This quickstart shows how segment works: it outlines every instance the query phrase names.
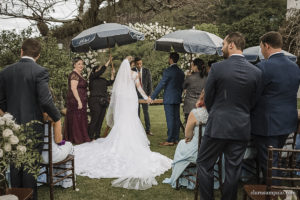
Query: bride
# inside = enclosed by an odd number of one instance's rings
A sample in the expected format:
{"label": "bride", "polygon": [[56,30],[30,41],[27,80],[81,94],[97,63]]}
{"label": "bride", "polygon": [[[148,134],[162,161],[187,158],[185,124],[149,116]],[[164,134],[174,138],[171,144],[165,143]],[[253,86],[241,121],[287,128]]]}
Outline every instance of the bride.
{"label": "bride", "polygon": [[94,141],[75,146],[75,158],[76,166],[75,171],[77,175],[87,176],[91,178],[119,178],[111,182],[112,186],[130,189],[144,190],[149,188],[153,185],[157,185],[155,178],[166,171],[171,168],[171,164],[172,160],[167,157],[155,152],[150,151],[149,141],[138,115],[138,99],[136,91],[136,87],[146,101],[148,98],[141,87],[137,73],[132,71],[130,67],[130,62],[132,57],[128,56],[121,64],[115,81],[113,87],[111,99],[106,118],[108,126],[112,127],[109,135],[105,138],[100,138]]}

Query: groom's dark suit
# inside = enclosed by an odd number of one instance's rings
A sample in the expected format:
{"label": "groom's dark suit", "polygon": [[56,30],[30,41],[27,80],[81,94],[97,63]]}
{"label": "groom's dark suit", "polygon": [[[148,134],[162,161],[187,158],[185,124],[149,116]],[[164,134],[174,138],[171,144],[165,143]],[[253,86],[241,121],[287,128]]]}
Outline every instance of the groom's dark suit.
{"label": "groom's dark suit", "polygon": [[164,92],[163,101],[165,112],[168,130],[168,137],[167,142],[176,142],[179,140],[180,122],[180,109],[181,97],[183,88],[182,87],[184,80],[184,74],[182,70],[178,67],[176,63],[171,65],[166,69],[164,70],[162,79],[161,80],[154,91],[151,97],[154,100],[162,89],[164,88]]}
{"label": "groom's dark suit", "polygon": [[[47,70],[34,62],[34,61],[28,58],[22,58],[20,61],[7,67],[0,72],[0,109],[13,115],[18,124],[24,124],[33,120],[43,121],[42,113],[45,112],[55,121],[60,120],[60,114],[53,102],[51,94],[48,85],[49,76]],[[34,189],[34,199],[37,199],[37,194],[36,181],[32,175],[28,174],[22,169],[18,170],[13,167],[11,169],[11,177],[12,187],[30,187]],[[36,124],[32,127],[36,132],[36,139],[43,139],[43,124]],[[43,144],[41,143],[37,148],[40,153],[42,150]]]}
{"label": "groom's dark suit", "polygon": [[225,181],[222,193],[223,195],[222,200],[235,200],[238,186],[237,185],[240,174],[241,162],[246,148],[247,142],[250,138],[250,110],[254,107],[256,100],[259,95],[259,90],[261,82],[261,71],[251,64],[241,55],[233,55],[226,60],[213,64],[208,76],[205,88],[205,104],[209,113],[209,116],[197,160],[198,172],[200,183],[200,199],[203,200],[213,199],[213,167],[220,153],[224,153],[225,157]]}

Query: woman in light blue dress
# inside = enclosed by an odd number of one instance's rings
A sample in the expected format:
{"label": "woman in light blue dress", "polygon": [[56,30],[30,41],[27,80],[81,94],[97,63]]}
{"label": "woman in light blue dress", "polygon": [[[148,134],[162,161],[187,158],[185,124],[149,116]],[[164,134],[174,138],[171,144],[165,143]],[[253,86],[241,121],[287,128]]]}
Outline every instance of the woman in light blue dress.
{"label": "woman in light blue dress", "polygon": [[[164,183],[172,184],[170,185],[174,188],[176,188],[176,181],[178,178],[183,172],[186,167],[192,162],[192,163],[196,163],[197,155],[198,151],[199,123],[204,124],[207,122],[208,114],[205,108],[206,107],[200,107],[192,110],[189,115],[186,127],[186,134],[188,129],[188,127],[187,129],[189,122],[190,124],[192,119],[193,121],[194,127],[192,127],[193,129],[193,137],[190,142],[186,143],[185,139],[180,140],[176,149],[172,165],[172,174],[170,178],[166,178],[163,182]],[[180,178],[179,181],[179,186],[184,186],[188,188],[189,189],[194,189],[194,184],[191,182]],[[202,134],[204,131],[204,127],[202,127]]]}
{"label": "woman in light blue dress", "polygon": [[[176,180],[179,178],[179,186],[184,186],[190,189],[194,189],[195,185],[190,181],[184,178],[180,178],[179,177],[184,171],[187,166],[191,163],[196,163],[198,151],[199,126],[200,123],[202,126],[202,134],[204,134],[205,127],[202,125],[206,124],[208,118],[208,114],[206,109],[204,105],[204,91],[202,91],[199,99],[196,105],[198,107],[191,110],[188,118],[185,130],[185,139],[183,139],[179,142],[175,152],[174,158],[172,164],[172,174],[170,178],[166,178],[163,183],[171,184],[172,188],[176,188]],[[218,181],[215,181],[214,187],[216,190],[219,186]],[[190,170],[190,171],[196,172],[196,168]],[[218,166],[216,164],[215,168]],[[195,177],[190,177],[193,179]]]}

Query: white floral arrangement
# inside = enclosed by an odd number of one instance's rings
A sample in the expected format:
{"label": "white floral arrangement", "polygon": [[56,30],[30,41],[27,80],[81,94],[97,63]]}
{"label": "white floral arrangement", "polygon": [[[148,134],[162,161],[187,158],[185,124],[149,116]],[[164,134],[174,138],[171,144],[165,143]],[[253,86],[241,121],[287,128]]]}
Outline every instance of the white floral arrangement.
{"label": "white floral arrangement", "polygon": [[39,170],[37,164],[40,158],[40,156],[38,152],[34,150],[34,147],[39,141],[34,138],[35,134],[30,126],[34,123],[41,123],[39,122],[33,121],[25,125],[18,125],[14,120],[11,114],[5,113],[0,119],[0,186],[3,186],[3,184],[6,180],[5,173],[9,166],[13,164],[16,168],[23,167],[31,173],[37,176]]}
{"label": "white floral arrangement", "polygon": [[146,24],[136,22],[138,23],[133,24],[129,23],[129,27],[130,27],[144,34],[145,35],[145,39],[148,40],[153,41],[158,39],[165,35],[170,33],[176,30],[176,28],[175,27],[171,27],[164,25],[159,25],[159,23],[158,22]]}

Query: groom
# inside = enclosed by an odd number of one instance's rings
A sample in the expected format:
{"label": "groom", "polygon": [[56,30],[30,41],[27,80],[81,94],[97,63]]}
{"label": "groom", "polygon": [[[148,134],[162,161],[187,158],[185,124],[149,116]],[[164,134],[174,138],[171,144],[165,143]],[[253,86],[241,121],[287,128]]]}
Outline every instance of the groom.
{"label": "groom", "polygon": [[166,118],[168,131],[167,134],[168,136],[167,141],[160,143],[160,145],[167,146],[172,146],[178,143],[179,139],[180,123],[180,109],[181,97],[183,88],[182,87],[184,80],[184,72],[178,67],[177,63],[179,59],[179,54],[175,52],[170,53],[169,60],[169,67],[164,70],[162,79],[157,86],[152,95],[151,98],[148,98],[148,103],[152,103],[162,89],[164,88],[164,94],[163,101]]}

